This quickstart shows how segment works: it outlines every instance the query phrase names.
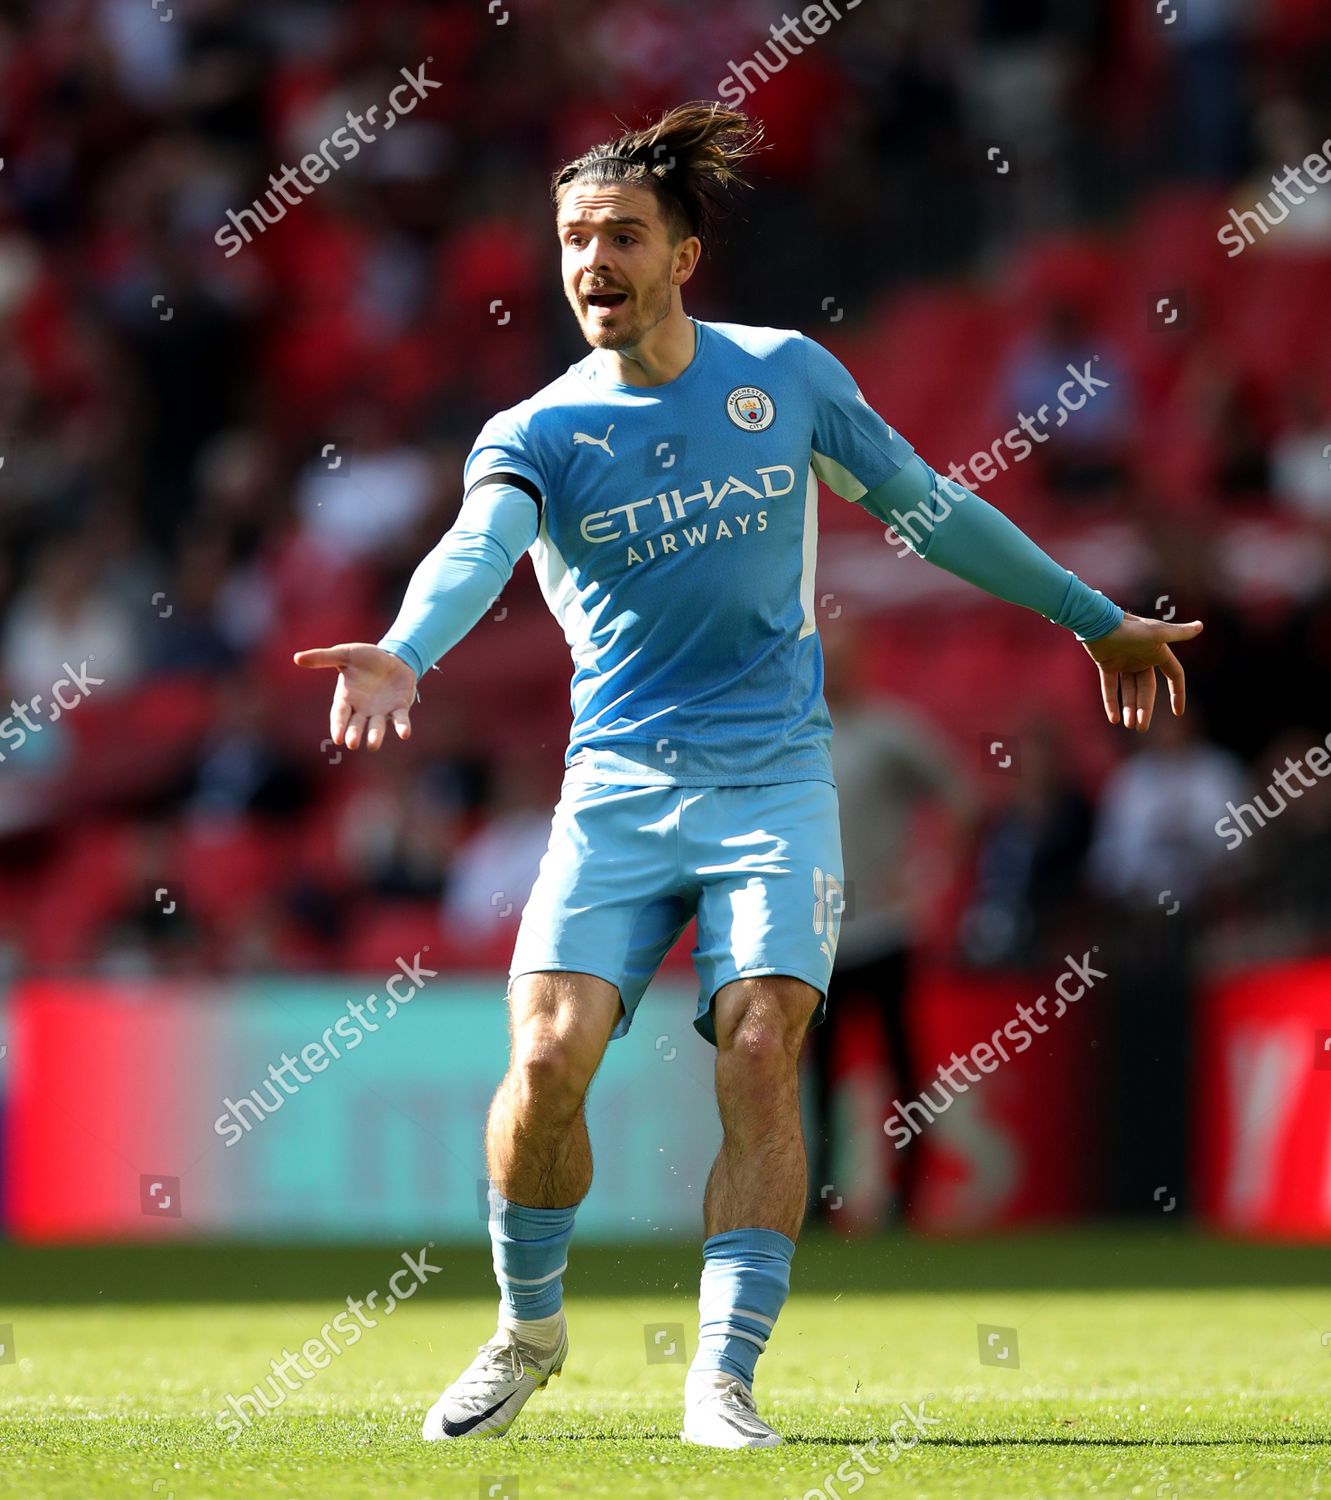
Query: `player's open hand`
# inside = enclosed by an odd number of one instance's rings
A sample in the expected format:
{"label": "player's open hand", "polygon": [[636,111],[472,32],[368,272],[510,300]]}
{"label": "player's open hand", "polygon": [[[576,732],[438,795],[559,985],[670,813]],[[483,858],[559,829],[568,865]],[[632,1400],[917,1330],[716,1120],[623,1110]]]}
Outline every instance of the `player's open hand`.
{"label": "player's open hand", "polygon": [[1155,671],[1158,667],[1167,680],[1173,715],[1183,715],[1185,704],[1185,674],[1169,643],[1190,640],[1202,631],[1202,622],[1173,623],[1126,614],[1120,627],[1109,635],[1082,644],[1099,668],[1104,709],[1111,724],[1120,723],[1119,697],[1121,691],[1123,727],[1145,731],[1150,725],[1157,689]]}
{"label": "player's open hand", "polygon": [[297,665],[310,668],[337,668],[339,676],[330,714],[330,732],[333,743],[355,751],[363,742],[370,751],[378,750],[387,736],[387,724],[391,721],[400,740],[410,738],[409,710],[416,697],[416,676],[410,667],[396,655],[367,643],[350,643],[296,652],[293,659]]}

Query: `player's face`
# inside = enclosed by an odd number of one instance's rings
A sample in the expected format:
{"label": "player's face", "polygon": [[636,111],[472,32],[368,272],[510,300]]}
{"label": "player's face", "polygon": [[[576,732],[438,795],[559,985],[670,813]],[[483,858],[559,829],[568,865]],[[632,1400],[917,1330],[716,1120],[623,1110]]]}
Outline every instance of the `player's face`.
{"label": "player's face", "polygon": [[650,188],[603,186],[570,189],[561,203],[557,224],[560,239],[565,292],[589,345],[615,350],[635,346],[670,314],[681,246],[673,241]]}

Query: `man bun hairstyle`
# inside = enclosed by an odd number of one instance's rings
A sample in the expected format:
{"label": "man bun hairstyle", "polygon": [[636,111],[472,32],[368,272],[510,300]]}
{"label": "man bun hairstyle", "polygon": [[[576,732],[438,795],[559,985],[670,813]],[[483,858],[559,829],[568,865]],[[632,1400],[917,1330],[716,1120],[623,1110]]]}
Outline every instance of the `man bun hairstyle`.
{"label": "man bun hairstyle", "polygon": [[706,244],[722,212],[728,189],[749,186],[738,168],[761,148],[762,126],[716,102],[694,101],[667,111],[651,125],[596,146],[558,170],[552,180],[552,198],[557,209],[572,186],[626,185],[651,187],[671,234],[677,241],[694,234]]}

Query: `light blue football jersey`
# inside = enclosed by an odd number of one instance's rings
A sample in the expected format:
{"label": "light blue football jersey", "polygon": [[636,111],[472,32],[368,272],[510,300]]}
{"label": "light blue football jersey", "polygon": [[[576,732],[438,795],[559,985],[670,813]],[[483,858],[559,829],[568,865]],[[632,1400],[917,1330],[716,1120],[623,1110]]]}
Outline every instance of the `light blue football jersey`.
{"label": "light blue football jersey", "polygon": [[543,595],[567,637],[573,660],[571,737],[566,759],[575,780],[693,785],[763,784],[809,779],[831,782],[830,721],[822,693],[823,667],[815,615],[819,480],[852,502],[891,479],[913,455],[911,446],[868,406],[847,369],[822,346],[798,332],[691,319],[697,330],[694,359],[675,380],[651,388],[620,384],[595,349],[534,396],[486,422],[465,465],[466,490],[495,475],[514,475],[539,497],[539,529],[529,551]]}

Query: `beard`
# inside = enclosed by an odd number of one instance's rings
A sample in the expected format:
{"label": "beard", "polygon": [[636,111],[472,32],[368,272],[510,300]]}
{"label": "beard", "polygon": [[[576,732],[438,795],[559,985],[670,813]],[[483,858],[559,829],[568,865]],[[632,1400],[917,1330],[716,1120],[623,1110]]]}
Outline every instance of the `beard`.
{"label": "beard", "polygon": [[572,298],[574,309],[586,340],[592,347],[616,350],[635,346],[668,316],[671,309],[671,282],[667,277],[645,290],[638,299],[631,295],[617,311],[612,323],[606,323],[588,316],[581,302]]}

